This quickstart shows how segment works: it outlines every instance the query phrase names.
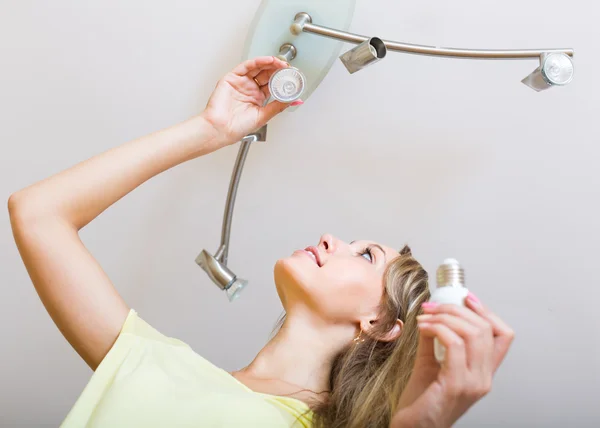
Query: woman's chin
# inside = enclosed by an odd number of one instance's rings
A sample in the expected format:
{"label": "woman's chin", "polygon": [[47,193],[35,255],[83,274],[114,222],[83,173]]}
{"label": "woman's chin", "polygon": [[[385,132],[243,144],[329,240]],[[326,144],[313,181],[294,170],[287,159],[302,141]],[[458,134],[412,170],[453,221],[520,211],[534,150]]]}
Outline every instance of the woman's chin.
{"label": "woman's chin", "polygon": [[274,277],[277,287],[289,287],[300,286],[308,280],[307,275],[310,271],[310,260],[303,255],[295,252],[292,256],[281,259],[277,261],[274,267]]}
{"label": "woman's chin", "polygon": [[294,262],[293,257],[288,257],[277,260],[274,267],[275,280],[282,279],[289,277],[294,270]]}

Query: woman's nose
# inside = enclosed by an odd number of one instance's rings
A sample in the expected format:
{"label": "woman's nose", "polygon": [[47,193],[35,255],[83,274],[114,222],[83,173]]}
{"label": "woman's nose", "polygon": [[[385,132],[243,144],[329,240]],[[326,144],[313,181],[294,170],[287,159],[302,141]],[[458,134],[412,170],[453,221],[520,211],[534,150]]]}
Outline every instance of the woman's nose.
{"label": "woman's nose", "polygon": [[337,240],[330,234],[325,234],[320,237],[319,247],[323,249],[326,253],[334,253],[336,250],[336,244]]}

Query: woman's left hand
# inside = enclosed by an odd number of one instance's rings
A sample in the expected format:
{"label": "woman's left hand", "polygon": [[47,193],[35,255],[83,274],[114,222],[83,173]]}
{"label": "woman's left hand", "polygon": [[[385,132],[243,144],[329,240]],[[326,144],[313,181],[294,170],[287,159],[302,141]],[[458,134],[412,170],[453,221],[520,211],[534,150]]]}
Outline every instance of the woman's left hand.
{"label": "woman's left hand", "polygon": [[[514,333],[508,325],[484,306],[471,292],[465,300],[466,307],[428,303],[423,304],[424,315],[418,317],[419,328],[421,335],[414,368],[409,381],[402,395],[392,426],[433,427],[449,427],[475,403],[490,391],[493,375],[503,360],[514,338]],[[440,365],[434,357],[433,340],[436,336],[446,348],[445,361]]]}
{"label": "woman's left hand", "polygon": [[264,106],[263,105],[270,95],[268,83],[272,74],[277,70],[288,67],[287,63],[271,56],[246,60],[220,79],[201,116],[211,125],[215,132],[215,145],[219,148],[235,143],[248,134],[255,131],[264,125],[271,119],[290,105],[274,101]]}

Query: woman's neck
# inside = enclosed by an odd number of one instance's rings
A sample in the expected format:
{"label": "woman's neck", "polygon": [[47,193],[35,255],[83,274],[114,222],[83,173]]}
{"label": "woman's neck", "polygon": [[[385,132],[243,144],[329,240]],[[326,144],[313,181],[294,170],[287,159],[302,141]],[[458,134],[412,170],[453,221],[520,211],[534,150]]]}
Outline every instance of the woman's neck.
{"label": "woman's neck", "polygon": [[312,315],[289,312],[281,329],[265,346],[248,366],[233,375],[254,390],[261,388],[261,392],[277,395],[295,395],[295,392],[308,392],[317,395],[313,398],[323,398],[330,389],[330,374],[335,357],[350,343],[354,333],[354,329],[351,325],[343,326],[331,326],[313,319]]}

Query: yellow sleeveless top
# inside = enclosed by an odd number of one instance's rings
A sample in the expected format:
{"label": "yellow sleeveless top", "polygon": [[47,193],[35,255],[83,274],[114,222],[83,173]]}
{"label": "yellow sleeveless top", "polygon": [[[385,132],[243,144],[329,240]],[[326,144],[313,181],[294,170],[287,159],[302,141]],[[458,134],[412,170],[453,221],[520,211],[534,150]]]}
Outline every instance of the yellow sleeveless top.
{"label": "yellow sleeveless top", "polygon": [[246,427],[267,428],[308,428],[312,426],[312,414],[306,404],[296,399],[263,394],[254,392],[225,371],[212,364],[196,353],[184,342],[164,336],[138,317],[135,311],[131,310],[114,345],[99,366],[62,424],[61,428],[138,428],[171,428],[188,427],[217,428],[242,428]]}

